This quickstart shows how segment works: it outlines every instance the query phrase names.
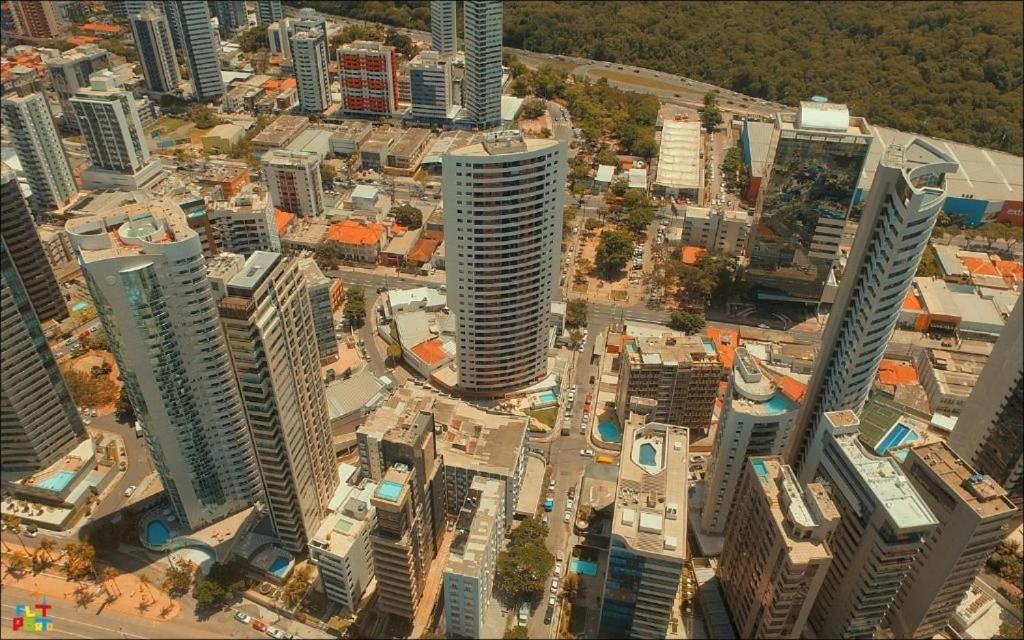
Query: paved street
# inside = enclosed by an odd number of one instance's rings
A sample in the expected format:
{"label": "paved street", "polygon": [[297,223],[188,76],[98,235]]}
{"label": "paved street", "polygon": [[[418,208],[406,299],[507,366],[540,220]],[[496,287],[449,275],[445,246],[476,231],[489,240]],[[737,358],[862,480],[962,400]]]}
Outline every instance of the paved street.
{"label": "paved street", "polygon": [[94,417],[89,428],[101,429],[118,434],[124,442],[128,468],[122,477],[109,491],[94,513],[93,519],[100,519],[120,509],[123,504],[129,499],[124,496],[124,490],[130,486],[140,486],[141,481],[154,470],[144,439],[136,436],[133,425],[121,424],[116,421],[113,415]]}

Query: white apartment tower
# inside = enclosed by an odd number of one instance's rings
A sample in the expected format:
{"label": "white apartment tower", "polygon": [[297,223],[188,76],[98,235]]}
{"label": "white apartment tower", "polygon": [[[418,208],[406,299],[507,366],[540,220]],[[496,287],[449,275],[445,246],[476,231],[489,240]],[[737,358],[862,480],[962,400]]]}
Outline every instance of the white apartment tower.
{"label": "white apartment tower", "polygon": [[66,206],[78,192],[63,145],[59,136],[43,93],[35,92],[22,95],[11,93],[2,97],[2,122],[14,144],[17,155],[27,176],[31,192],[30,204],[34,212],[52,211]]}
{"label": "white apartment tower", "polygon": [[705,482],[704,501],[701,514],[701,529],[707,534],[720,535],[725,533],[730,511],[736,499],[743,470],[750,456],[775,456],[783,453],[800,409],[797,399],[789,397],[774,375],[742,347],[736,350],[733,369],[720,417]]}
{"label": "white apartment tower", "polygon": [[457,31],[457,10],[455,0],[432,0],[430,4],[431,24],[431,50],[442,54],[453,55],[458,52]]}
{"label": "white apartment tower", "polygon": [[467,0],[464,4],[464,27],[465,73],[463,84],[463,105],[478,127],[484,129],[501,125],[502,58],[502,2],[498,0]]}
{"label": "white apartment tower", "polygon": [[209,8],[206,3],[186,0],[170,0],[163,3],[164,10],[168,18],[173,34],[176,26],[181,40],[180,45],[176,44],[186,58],[193,97],[196,101],[205,102],[219,99],[225,92],[217,51],[211,26]]}
{"label": "white apartment tower", "polygon": [[818,430],[823,434],[820,473],[841,518],[838,527],[828,540],[833,559],[810,614],[810,623],[818,638],[875,638],[916,556],[925,549],[925,542],[939,524],[931,510],[902,471],[895,457],[878,457],[864,447],[860,439],[859,419],[851,410],[822,413]]}
{"label": "white apartment tower", "polygon": [[181,78],[176,59],[173,39],[167,17],[155,7],[149,6],[139,13],[132,16],[130,22],[135,44],[138,51],[146,86],[149,91],[159,93],[169,93],[176,90],[181,82]]}
{"label": "white apartment tower", "polygon": [[281,0],[256,0],[257,17],[257,21],[259,25],[269,24],[276,21],[280,20],[283,14]]}
{"label": "white apartment tower", "polygon": [[87,44],[68,50],[46,60],[46,67],[54,90],[59,100],[62,113],[60,124],[64,127],[77,132],[77,123],[70,99],[79,89],[89,86],[89,79],[92,74],[110,67],[109,54],[106,50],[93,44]]}
{"label": "white apartment tower", "polygon": [[743,462],[742,486],[730,516],[718,574],[739,638],[800,638],[812,606],[832,560],[832,554],[825,540],[837,525],[839,513],[821,484],[800,485],[792,471],[778,456],[752,457]]}
{"label": "white apartment tower", "polygon": [[276,533],[286,549],[300,553],[319,528],[338,483],[324,387],[321,381],[317,337],[303,275],[297,261],[272,252],[255,251],[240,271],[227,282],[227,295],[217,304],[249,423],[269,514]]}
{"label": "white apartment tower", "polygon": [[940,526],[928,539],[923,549],[915,559],[889,614],[890,626],[896,638],[934,638],[943,630],[995,547],[1020,520],[1020,513],[1006,497],[1006,491],[989,477],[978,473],[961,459],[942,441],[909,449],[903,465],[904,471],[940,522]]}
{"label": "white apartment tower", "polygon": [[851,410],[857,415],[865,403],[887,344],[897,323],[899,312],[946,196],[944,176],[957,171],[958,165],[947,155],[922,139],[913,139],[906,146],[890,144],[878,166],[847,264],[824,333],[816,367],[809,383],[805,401],[789,444],[787,456],[804,482],[812,481],[818,464],[824,434],[815,432],[822,414],[829,411]]}
{"label": "white apartment tower", "polygon": [[328,70],[329,63],[326,38],[320,29],[311,29],[298,32],[290,38],[289,44],[294,64],[300,108],[303,112],[320,114],[325,110],[331,102],[330,85]]}
{"label": "white apartment tower", "polygon": [[89,88],[80,89],[70,100],[93,165],[82,173],[83,185],[89,188],[101,188],[114,187],[129,190],[138,189],[160,173],[161,165],[158,161],[151,162],[145,134],[132,94],[124,89],[120,77],[111,71],[104,70],[91,75]]}
{"label": "white apartment tower", "polygon": [[0,376],[4,380],[0,393],[0,433],[3,443],[3,454],[0,467],[5,473],[27,474],[41,470],[56,462],[87,437],[84,426],[41,328],[40,323],[5,238],[0,238]]}
{"label": "white apartment tower", "polygon": [[274,207],[305,218],[323,215],[323,190],[320,172],[320,159],[315,153],[274,149],[262,155],[262,163]]}
{"label": "white apartment tower", "polygon": [[66,227],[102,322],[136,416],[144,430],[150,453],[177,517],[187,528],[198,529],[251,505],[260,497],[260,478],[245,413],[219,319],[199,236],[187,224],[184,211],[171,200],[157,199],[125,204],[114,211],[70,220]]}
{"label": "white apartment tower", "polygon": [[446,631],[450,637],[481,638],[485,635],[483,627],[484,616],[490,603],[498,555],[501,550],[505,531],[505,483],[500,480],[479,476],[474,478],[455,522],[455,533],[442,577],[444,593]]}
{"label": "white apartment tower", "polygon": [[408,71],[410,87],[411,115],[415,118],[421,120],[436,121],[449,119],[454,101],[453,92],[452,65],[451,60],[448,56],[434,51],[424,51],[409,63]]}
{"label": "white apartment tower", "polygon": [[482,142],[452,151],[442,161],[445,227],[448,240],[446,270],[449,305],[457,320],[457,348],[458,386],[467,393],[494,397],[536,383],[547,374],[550,305],[558,279],[567,149],[563,141],[525,139],[518,130],[489,134]]}
{"label": "white apartment tower", "polygon": [[957,425],[949,439],[949,446],[974,468],[991,477],[1006,489],[1011,500],[1020,508],[1024,505],[1024,447],[1020,435],[1024,429],[1024,298],[1019,298],[1004,327],[1002,333],[958,419]]}

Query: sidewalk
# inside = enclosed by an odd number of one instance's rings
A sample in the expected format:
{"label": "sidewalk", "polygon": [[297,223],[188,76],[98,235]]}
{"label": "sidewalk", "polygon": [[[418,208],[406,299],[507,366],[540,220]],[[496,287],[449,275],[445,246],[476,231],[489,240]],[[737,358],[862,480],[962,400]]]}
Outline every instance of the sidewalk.
{"label": "sidewalk", "polygon": [[[98,584],[90,578],[79,582],[69,582],[65,576],[55,573],[56,567],[52,565],[45,571],[34,575],[30,570],[19,578],[5,570],[1,584],[15,586],[36,593],[75,601],[81,610],[94,611],[97,616],[107,608],[154,621],[166,621],[176,618],[181,612],[181,606],[158,587],[155,579],[146,589],[134,574],[128,573],[122,574],[111,580]],[[100,596],[104,589],[111,589],[115,597],[112,601]],[[104,567],[96,563],[96,570],[101,576]]]}

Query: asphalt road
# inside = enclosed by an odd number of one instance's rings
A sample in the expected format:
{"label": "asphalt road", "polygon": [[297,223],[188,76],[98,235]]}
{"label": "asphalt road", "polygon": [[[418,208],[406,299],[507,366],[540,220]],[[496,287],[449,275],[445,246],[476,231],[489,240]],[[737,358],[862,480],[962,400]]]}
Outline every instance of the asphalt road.
{"label": "asphalt road", "polygon": [[124,490],[130,486],[139,486],[142,480],[154,470],[145,440],[136,436],[132,425],[120,424],[111,415],[94,418],[88,428],[99,428],[120,435],[125,443],[125,449],[128,467],[124,475],[113,487],[94,513],[94,519],[99,519],[119,510],[128,499],[124,495]]}

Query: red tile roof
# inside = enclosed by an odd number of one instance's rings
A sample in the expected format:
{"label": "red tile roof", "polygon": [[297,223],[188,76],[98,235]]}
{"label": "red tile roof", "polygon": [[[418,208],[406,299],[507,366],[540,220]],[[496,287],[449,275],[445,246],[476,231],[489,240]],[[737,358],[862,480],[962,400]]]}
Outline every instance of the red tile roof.
{"label": "red tile roof", "polygon": [[701,247],[691,246],[687,245],[682,247],[681,255],[681,259],[684,264],[691,265],[695,265],[700,258],[708,251]]}
{"label": "red tile roof", "polygon": [[412,352],[427,364],[432,365],[439,364],[450,357],[444,350],[440,343],[437,339],[431,339],[417,345],[412,348]]}
{"label": "red tile roof", "polygon": [[376,223],[366,224],[351,220],[345,220],[330,227],[327,237],[328,240],[333,240],[341,244],[358,245],[370,245],[379,243],[384,232],[384,226]]}

